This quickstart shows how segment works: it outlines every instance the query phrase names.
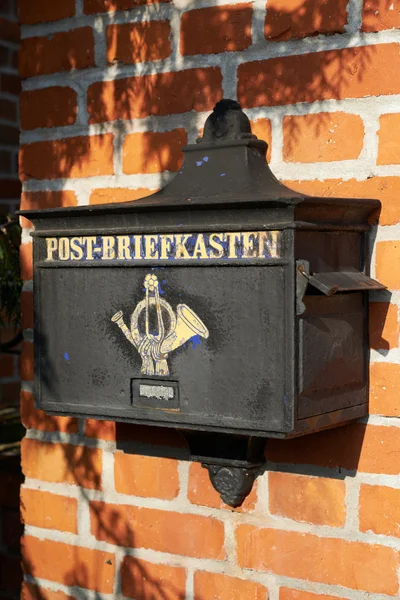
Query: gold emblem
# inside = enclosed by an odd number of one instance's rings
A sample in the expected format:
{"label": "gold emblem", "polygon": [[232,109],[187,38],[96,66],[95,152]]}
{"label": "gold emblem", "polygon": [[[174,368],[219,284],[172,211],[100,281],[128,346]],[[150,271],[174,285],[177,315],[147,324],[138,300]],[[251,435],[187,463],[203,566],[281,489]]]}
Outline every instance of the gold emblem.
{"label": "gold emblem", "polygon": [[[179,304],[174,312],[170,304],[160,296],[158,278],[153,274],[147,274],[144,281],[145,297],[137,304],[131,316],[130,330],[124,322],[122,310],[115,313],[111,320],[119,326],[125,336],[140,354],[142,361],[141,373],[147,375],[169,376],[169,369],[167,361],[169,353],[180,347],[193,337],[197,335],[207,339],[209,335],[209,331],[202,321],[191,308],[184,304]],[[151,325],[154,321],[156,331],[152,331]],[[141,318],[144,311],[144,319]]]}

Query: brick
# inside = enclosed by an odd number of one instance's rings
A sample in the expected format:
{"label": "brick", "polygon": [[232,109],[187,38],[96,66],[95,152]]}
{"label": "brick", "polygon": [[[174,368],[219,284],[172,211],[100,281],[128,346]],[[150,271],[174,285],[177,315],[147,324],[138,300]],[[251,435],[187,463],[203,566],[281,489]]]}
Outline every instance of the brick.
{"label": "brick", "polygon": [[170,41],[171,31],[169,21],[147,21],[136,23],[126,23],[119,25],[112,25],[108,26],[106,31],[107,49],[107,59],[109,63],[119,62],[127,64],[131,64],[166,59],[171,55],[172,50]]}
{"label": "brick", "polygon": [[33,280],[32,244],[31,242],[27,244],[22,244],[19,249],[20,255],[20,264],[21,276],[22,280]]}
{"label": "brick", "polygon": [[21,420],[23,425],[28,429],[32,428],[41,431],[58,432],[74,434],[78,432],[78,422],[77,418],[47,415],[44,411],[35,408],[34,403],[34,398],[32,394],[26,391],[21,391],[20,399],[21,405]]}
{"label": "brick", "polygon": [[383,486],[377,486],[362,484],[360,488],[359,513],[360,531],[367,532],[371,531],[377,534],[381,534],[389,536],[400,537],[400,530],[399,526],[400,520],[400,489],[395,489]]}
{"label": "brick", "polygon": [[116,423],[113,421],[100,420],[90,419],[86,419],[85,424],[85,435],[90,438],[101,439],[107,441],[115,441],[116,437]]}
{"label": "brick", "polygon": [[20,176],[22,180],[34,179],[79,178],[114,174],[113,157],[113,135],[108,133],[103,135],[85,136],[55,140],[37,142],[21,146],[20,153]]}
{"label": "brick", "polygon": [[[59,191],[50,191],[28,192],[23,192],[21,195],[21,210],[30,209],[38,209],[53,208],[75,206],[77,205],[77,198],[75,192],[64,190]],[[33,227],[33,223],[24,217],[20,217],[20,223],[22,227]]]}
{"label": "brick", "polygon": [[57,483],[66,483],[72,485],[79,485],[85,488],[94,489],[101,489],[102,450],[95,448],[89,448],[58,443],[45,443],[35,440],[25,438],[22,442],[22,469],[26,477]]}
{"label": "brick", "polygon": [[12,100],[0,98],[0,113],[2,114],[2,118],[7,120],[16,122],[17,118],[17,103]]}
{"label": "brick", "polygon": [[35,24],[43,22],[56,21],[66,18],[73,17],[75,14],[75,0],[63,0],[63,2],[48,2],[48,0],[36,0],[33,4],[31,0],[19,0],[18,5],[18,9],[19,19],[22,24]]}
{"label": "brick", "polygon": [[19,42],[20,36],[20,31],[19,24],[16,22],[6,18],[0,18],[0,39],[13,42]]}
{"label": "brick", "polygon": [[385,30],[387,29],[400,28],[400,6],[395,2],[389,2],[386,0],[364,0],[363,4],[362,21],[362,31],[367,32],[375,32]]}
{"label": "brick", "polygon": [[363,181],[359,181],[352,179],[345,181],[341,179],[330,179],[322,181],[317,180],[303,181],[285,181],[284,183],[296,191],[311,195],[342,198],[346,197],[353,198],[379,199],[382,203],[382,210],[379,216],[379,221],[381,225],[391,225],[400,222],[400,203],[398,200],[400,193],[400,177],[372,177]]}
{"label": "brick", "polygon": [[376,243],[376,277],[382,284],[386,285],[389,289],[394,290],[400,289],[400,270],[393,267],[399,264],[400,256],[400,242],[396,241],[381,241]]}
{"label": "brick", "polygon": [[399,129],[400,125],[400,113],[395,114],[389,114],[381,115],[379,120],[380,124],[380,128],[378,131],[378,151],[377,164],[379,165],[394,164],[400,164],[400,139],[397,138],[396,133]]}
{"label": "brick", "polygon": [[239,4],[234,6],[225,5],[191,10],[184,12],[181,18],[180,39],[180,51],[182,55],[215,54],[223,52],[232,52],[245,50],[252,44],[251,27],[253,10],[251,4]]}
{"label": "brick", "polygon": [[0,124],[0,139],[2,144],[7,145],[17,145],[19,142],[19,132],[18,127],[9,125]]}
{"label": "brick", "polygon": [[326,162],[342,160],[357,159],[363,147],[364,135],[364,127],[362,119],[357,115],[338,112],[283,117],[283,158],[285,162],[303,162],[308,163],[326,161]]}
{"label": "brick", "polygon": [[34,378],[34,347],[33,343],[29,342],[22,342],[22,350],[20,362],[20,376],[22,381],[32,381]]}
{"label": "brick", "polygon": [[168,2],[172,0],[84,0],[84,14],[92,14],[120,10],[128,10],[140,6],[148,4],[156,4]]}
{"label": "brick", "polygon": [[55,591],[41,587],[32,583],[23,582],[21,592],[21,600],[76,600],[74,596],[68,595],[60,591]]}
{"label": "brick", "polygon": [[21,517],[24,524],[49,529],[73,533],[78,533],[77,524],[77,512],[78,504],[77,499],[54,494],[37,490],[21,488]]}
{"label": "brick", "polygon": [[222,522],[214,518],[190,514],[185,514],[118,504],[107,504],[100,502],[90,502],[91,520],[91,532],[98,540],[133,548],[147,548],[179,555],[220,560],[225,559],[224,542],[224,526]]}
{"label": "brick", "polygon": [[236,531],[237,545],[237,558],[239,566],[269,572],[283,576],[345,587],[375,593],[380,593],[395,596],[398,591],[397,568],[398,559],[397,554],[392,548],[340,539],[319,537],[309,534],[255,527],[248,525],[239,525]]}
{"label": "brick", "polygon": [[293,39],[300,39],[321,34],[326,34],[343,33],[345,25],[347,24],[347,0],[330,0],[317,4],[306,2],[302,0],[268,0],[264,31],[266,40],[274,42],[287,41]]}
{"label": "brick", "polygon": [[[19,592],[22,582],[22,573],[20,561],[20,556],[16,555],[7,554],[0,552],[0,587],[2,591],[15,592],[12,596],[14,598],[18,597],[14,594]],[[2,600],[4,597],[2,594]]]}
{"label": "brick", "polygon": [[392,75],[400,66],[400,50],[397,43],[379,45],[328,51],[269,59],[240,64],[238,70],[238,99],[243,108],[292,104],[300,102],[311,102],[330,99],[358,98],[377,95],[388,95],[400,93],[400,82]]}
{"label": "brick", "polygon": [[0,198],[13,199],[19,199],[21,192],[21,182],[17,179],[0,179]]}
{"label": "brick", "polygon": [[77,95],[75,91],[69,87],[55,86],[52,87],[29,91],[22,92],[20,98],[20,107],[21,129],[26,130],[70,125],[75,123],[77,112]]}
{"label": "brick", "polygon": [[183,155],[180,149],[187,143],[187,137],[184,129],[177,129],[167,132],[156,132],[134,133],[126,136],[123,143],[123,172],[127,174],[150,173],[158,173],[164,171],[168,171],[175,172],[179,170],[183,160]]}
{"label": "brick", "polygon": [[73,69],[84,69],[95,66],[94,57],[94,41],[92,27],[84,27],[65,32],[54,33],[47,37],[38,37],[26,38],[21,41],[20,54],[20,76],[23,78],[60,72],[69,71]]}
{"label": "brick", "polygon": [[388,303],[380,302],[371,302],[369,305],[369,330],[370,348],[387,350],[398,347],[399,335],[398,306]]}
{"label": "brick", "polygon": [[1,39],[0,41],[0,66],[8,66],[9,58],[9,49],[5,46],[1,45]]}
{"label": "brick", "polygon": [[20,384],[19,380],[14,382],[6,383],[1,383],[1,405],[6,406],[10,405],[17,406],[18,404],[18,400],[20,392]]}
{"label": "brick", "polygon": [[115,563],[114,555],[108,552],[90,549],[47,540],[42,540],[29,536],[24,536],[22,546],[22,564],[24,573],[29,574],[36,578],[41,578],[60,583],[67,586],[76,586],[102,593],[113,594]]}
{"label": "brick", "polygon": [[17,71],[19,70],[19,51],[15,50],[10,50],[10,66]]}
{"label": "brick", "polygon": [[269,472],[268,476],[269,494],[269,509],[272,514],[303,522],[334,527],[344,527],[346,514],[345,499],[346,489],[343,481],[321,477],[312,477],[279,472]]}
{"label": "brick", "polygon": [[339,469],[353,470],[357,469],[361,472],[389,474],[398,475],[400,471],[400,429],[395,427],[365,425],[356,423],[350,425],[289,440],[281,440],[269,439],[266,448],[266,455],[269,460],[279,463],[307,464]]}
{"label": "brick", "polygon": [[[19,332],[18,333],[18,329],[19,328],[14,325],[5,325],[2,327],[0,327],[0,343],[3,344],[12,342],[15,343],[15,339]],[[13,346],[13,349],[20,348],[20,346]]]}
{"label": "brick", "polygon": [[14,373],[14,355],[0,354],[0,378],[5,377],[12,377]]}
{"label": "brick", "polygon": [[186,597],[186,570],[183,568],[151,563],[132,556],[125,556],[122,562],[121,569],[122,595],[127,598],[131,598],[135,600],[174,600],[181,600]]}
{"label": "brick", "polygon": [[2,73],[0,76],[0,88],[1,90],[15,96],[17,100],[21,90],[21,81],[19,76],[14,74],[6,73]]}
{"label": "brick", "polygon": [[212,110],[216,102],[222,98],[222,75],[220,69],[215,67],[200,69],[192,69],[176,72],[162,73],[94,83],[88,88],[88,101],[89,123],[93,124],[121,119],[143,118],[152,115],[158,116],[183,113],[193,110],[201,112]]}
{"label": "brick", "polygon": [[162,458],[132,454],[126,454],[122,452],[116,452],[114,455],[114,474],[115,488],[118,493],[144,497],[150,497],[171,500],[177,496],[179,492],[179,488],[178,461],[174,459]]}
{"label": "brick", "polygon": [[0,172],[7,174],[11,172],[12,166],[12,154],[10,151],[6,150],[2,150],[1,152],[0,150]]}
{"label": "brick", "polygon": [[279,591],[279,600],[347,600],[341,597],[335,596],[317,594],[308,592],[281,587]]}
{"label": "brick", "polygon": [[257,138],[267,142],[268,148],[266,158],[267,158],[267,162],[271,162],[272,139],[272,133],[271,120],[262,118],[255,121],[251,121],[251,125],[252,133],[257,136]]}
{"label": "brick", "polygon": [[223,502],[220,495],[211,484],[207,469],[202,467],[200,463],[192,462],[189,468],[188,495],[189,501],[193,504],[203,506],[207,506],[211,508],[224,508],[231,511],[247,513],[254,510],[257,499],[257,482],[254,483],[251,491],[244,501],[241,507],[234,509]]}
{"label": "brick", "polygon": [[61,191],[50,191],[28,192],[23,192],[21,196],[21,210],[34,209],[41,209],[76,206],[77,204],[77,198],[75,192],[63,190]]}
{"label": "brick", "polygon": [[3,457],[0,473],[0,507],[14,509],[19,506],[19,499],[20,487],[23,482],[23,477],[20,468],[20,459],[18,455],[14,457]]}
{"label": "brick", "polygon": [[2,508],[0,511],[0,516],[2,523],[2,541],[9,550],[18,554],[20,550],[20,539],[23,534],[23,526],[20,519],[20,514],[17,503],[15,508]]}
{"label": "brick", "polygon": [[400,406],[398,400],[398,392],[400,388],[400,366],[396,364],[380,362],[370,364],[370,389],[369,410],[371,414],[377,414],[385,416],[389,416],[400,417]]}
{"label": "brick", "polygon": [[156,191],[145,188],[132,189],[126,188],[99,188],[92,190],[90,195],[89,204],[104,204],[124,202],[132,201],[138,199],[143,198],[150,195]]}
{"label": "brick", "polygon": [[228,576],[223,574],[212,573],[203,571],[196,571],[194,575],[194,593],[196,599],[223,600],[268,600],[268,594],[267,590],[263,585],[251,581]]}

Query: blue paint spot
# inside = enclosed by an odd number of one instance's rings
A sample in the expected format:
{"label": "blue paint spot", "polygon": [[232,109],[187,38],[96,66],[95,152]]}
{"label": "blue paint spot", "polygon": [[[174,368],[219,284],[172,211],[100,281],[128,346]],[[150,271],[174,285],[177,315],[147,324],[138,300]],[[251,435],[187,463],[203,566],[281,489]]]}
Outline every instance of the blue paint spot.
{"label": "blue paint spot", "polygon": [[287,403],[287,399],[285,394],[284,396],[284,405],[288,404]]}
{"label": "blue paint spot", "polygon": [[165,284],[166,284],[166,280],[162,280],[162,283]]}
{"label": "blue paint spot", "polygon": [[203,162],[206,162],[207,163],[209,159],[209,158],[210,157],[207,156],[203,157]]}
{"label": "blue paint spot", "polygon": [[160,283],[158,283],[158,286],[159,294],[162,295],[164,294],[164,292],[161,287]]}
{"label": "blue paint spot", "polygon": [[70,360],[69,355],[66,351],[64,354],[64,358],[67,362],[68,361]]}
{"label": "blue paint spot", "polygon": [[221,173],[220,176],[223,177],[227,174],[225,173]]}
{"label": "blue paint spot", "polygon": [[201,345],[201,339],[199,335],[196,335],[192,337],[190,341],[192,342],[192,346],[195,350],[196,347]]}

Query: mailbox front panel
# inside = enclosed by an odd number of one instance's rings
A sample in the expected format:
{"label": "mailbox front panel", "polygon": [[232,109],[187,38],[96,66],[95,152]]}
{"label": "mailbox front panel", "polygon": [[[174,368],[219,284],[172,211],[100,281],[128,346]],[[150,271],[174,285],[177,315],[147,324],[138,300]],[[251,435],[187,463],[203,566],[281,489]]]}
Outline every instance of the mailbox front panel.
{"label": "mailbox front panel", "polygon": [[36,274],[36,330],[38,354],[36,358],[37,387],[36,396],[39,406],[48,412],[73,414],[149,423],[159,423],[208,429],[222,427],[236,431],[284,431],[287,426],[287,413],[291,397],[287,353],[290,344],[282,344],[288,337],[288,303],[292,305],[290,266],[281,255],[242,261],[238,248],[234,259],[210,261],[200,259],[194,264],[186,260],[124,262],[107,260],[77,261],[61,259],[47,260],[48,250],[42,237]]}

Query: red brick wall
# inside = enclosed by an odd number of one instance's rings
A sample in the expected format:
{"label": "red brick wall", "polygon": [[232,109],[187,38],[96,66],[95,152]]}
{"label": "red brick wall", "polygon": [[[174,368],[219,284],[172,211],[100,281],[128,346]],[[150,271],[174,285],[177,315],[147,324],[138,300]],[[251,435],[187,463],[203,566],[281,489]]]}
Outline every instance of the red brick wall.
{"label": "red brick wall", "polygon": [[[0,215],[13,214],[19,205],[21,185],[19,180],[18,173],[19,123],[18,115],[19,111],[18,100],[20,85],[18,70],[19,27],[17,22],[16,5],[15,0],[1,0],[0,5]],[[18,348],[14,348],[12,353],[0,354],[0,406],[6,404],[17,404],[19,395],[18,356],[17,352]],[[6,344],[16,336],[15,327],[0,327],[0,344]]]}
{"label": "red brick wall", "polygon": [[[373,232],[372,270],[391,291],[371,296],[371,388],[369,420],[293,441],[271,441],[267,447],[267,468],[242,508],[234,511],[223,505],[200,466],[175,457],[183,457],[182,440],[173,432],[48,416],[32,407],[33,347],[25,342],[21,374],[23,380],[22,413],[27,432],[23,445],[23,468],[26,479],[22,494],[22,513],[25,524],[23,598],[92,598],[87,589],[113,598],[227,600],[359,600],[399,596],[400,504],[399,340],[400,270],[400,165],[400,8],[383,0],[277,0],[221,3],[214,0],[162,2],[139,0],[66,0],[62,2],[19,0],[22,29],[21,73],[24,80],[21,107],[22,142],[20,160],[24,208],[77,205],[132,200],[161,187],[180,166],[180,146],[193,142],[215,102],[224,96],[239,99],[253,123],[255,133],[270,143],[269,157],[275,174],[298,190],[330,196],[377,197],[383,202],[380,224]],[[32,277],[31,246],[25,233],[21,254],[25,291],[23,297],[24,327],[33,327],[29,282]]]}

